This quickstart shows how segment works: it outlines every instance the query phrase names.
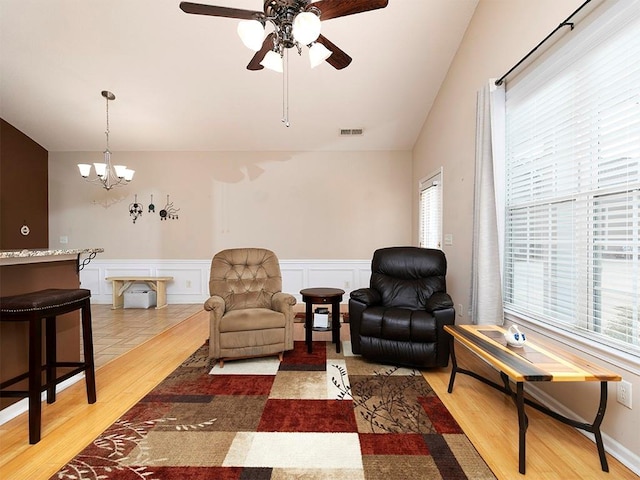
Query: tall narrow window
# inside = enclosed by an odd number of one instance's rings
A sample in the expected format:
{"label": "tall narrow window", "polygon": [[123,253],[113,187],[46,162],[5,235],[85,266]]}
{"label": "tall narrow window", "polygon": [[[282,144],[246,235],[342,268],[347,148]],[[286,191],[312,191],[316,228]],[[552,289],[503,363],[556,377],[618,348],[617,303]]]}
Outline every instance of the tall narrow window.
{"label": "tall narrow window", "polygon": [[640,2],[622,2],[570,37],[569,41],[506,89],[507,164],[506,173],[505,307],[509,312],[636,354],[640,353],[640,61]]}
{"label": "tall narrow window", "polygon": [[420,191],[419,200],[420,204],[419,223],[419,245],[424,248],[430,248],[441,249],[442,235],[442,170],[432,174],[420,181],[419,187]]}

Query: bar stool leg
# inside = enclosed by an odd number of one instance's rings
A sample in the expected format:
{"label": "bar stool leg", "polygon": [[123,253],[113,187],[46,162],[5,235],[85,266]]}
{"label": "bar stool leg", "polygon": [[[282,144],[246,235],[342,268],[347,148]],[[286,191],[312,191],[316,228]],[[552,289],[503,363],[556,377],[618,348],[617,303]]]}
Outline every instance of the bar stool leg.
{"label": "bar stool leg", "polygon": [[42,370],[42,319],[34,314],[29,321],[29,378],[28,382],[29,416],[29,443],[34,444],[39,442],[41,434],[41,412]]}
{"label": "bar stool leg", "polygon": [[57,357],[56,323],[56,317],[46,317],[45,330],[46,376],[46,391],[47,389],[46,399],[48,404],[54,403],[56,399],[56,385],[57,371],[56,367]]}
{"label": "bar stool leg", "polygon": [[96,393],[95,374],[91,319],[90,300],[87,299],[82,308],[82,324],[83,346],[85,369],[85,377],[88,403],[92,404],[96,402]]}

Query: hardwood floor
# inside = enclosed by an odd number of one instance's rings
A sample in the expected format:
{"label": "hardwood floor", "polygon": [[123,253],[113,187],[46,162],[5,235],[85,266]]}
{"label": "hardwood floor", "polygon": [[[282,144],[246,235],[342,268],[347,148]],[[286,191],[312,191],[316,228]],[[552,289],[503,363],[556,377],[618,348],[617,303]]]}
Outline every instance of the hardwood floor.
{"label": "hardwood floor", "polygon": [[[577,479],[636,479],[640,478],[613,457],[607,454],[610,473],[601,471],[599,458],[595,444],[577,430],[559,422],[531,408],[526,408],[529,424],[526,437],[526,476],[518,474],[518,436],[517,413],[513,401],[502,393],[467,375],[457,375],[452,394],[447,393],[450,368],[424,372],[423,374],[434,390],[457,421],[498,478],[508,480],[516,478],[537,479]],[[481,373],[498,384],[502,383],[498,374],[466,349],[459,347],[456,351],[459,366]],[[594,415],[597,408],[597,394],[594,398]]]}
{"label": "hardwood floor", "polygon": [[[47,479],[163,379],[208,338],[208,313],[202,312],[192,316],[101,367],[97,371],[98,401],[93,405],[87,405],[84,381],[78,382],[60,394],[55,404],[43,405],[42,441],[35,445],[28,445],[27,420],[26,413],[0,426],[0,480]],[[531,409],[527,410],[530,420],[527,438],[527,477],[518,474],[516,413],[511,401],[500,393],[471,378],[462,375],[458,376],[453,395],[446,392],[449,376],[449,369],[425,372],[426,378],[462,427],[499,479],[511,480],[515,478],[540,479],[638,479],[638,477],[612,457],[608,455],[610,470],[608,474],[601,471],[595,445],[575,430]],[[482,370],[483,365],[460,349],[459,364]],[[303,340],[302,324],[297,324],[296,339]],[[348,328],[342,328],[343,339],[348,339]],[[314,340],[324,339],[314,333]]]}

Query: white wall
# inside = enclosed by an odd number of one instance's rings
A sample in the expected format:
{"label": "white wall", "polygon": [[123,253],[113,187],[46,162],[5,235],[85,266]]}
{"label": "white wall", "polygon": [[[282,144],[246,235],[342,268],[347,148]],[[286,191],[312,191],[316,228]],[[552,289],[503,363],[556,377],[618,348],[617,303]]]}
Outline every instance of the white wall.
{"label": "white wall", "polygon": [[[411,153],[404,152],[113,152],[112,160],[137,170],[131,185],[107,192],[84,181],[78,173],[76,163],[100,161],[100,152],[52,152],[49,156],[49,175],[50,247],[104,247],[100,259],[205,259],[222,249],[231,247],[258,246],[272,249],[281,259],[370,259],[376,247],[411,244],[411,191],[407,187],[411,181]],[[161,221],[157,212],[165,206],[167,194],[179,210],[177,220]],[[128,213],[136,193],[139,202],[145,204],[145,212],[134,225]],[[156,214],[146,212],[152,194]],[[68,244],[60,244],[60,237],[68,237]]]}
{"label": "white wall", "polygon": [[[476,93],[491,78],[498,78],[507,71],[560,23],[582,4],[583,0],[481,0],[422,130],[413,152],[413,166],[414,222],[413,239],[417,239],[418,180],[443,165],[444,213],[443,233],[453,235],[453,245],[444,247],[448,262],[447,287],[456,304],[461,303],[463,317],[456,320],[460,323],[471,323],[469,318],[472,224],[474,182]],[[608,409],[603,426],[606,448],[640,473],[640,437],[635,426],[640,424],[640,407],[630,410],[616,402],[615,386],[610,384]],[[590,422],[595,414],[599,393],[599,386],[597,382],[587,385],[570,384],[547,386],[545,401],[555,402],[555,406],[583,417]],[[619,373],[632,384],[636,392],[640,392],[638,369],[630,370],[592,356],[591,360]],[[594,449],[594,469],[598,469],[597,456]],[[575,350],[580,356],[585,353]]]}

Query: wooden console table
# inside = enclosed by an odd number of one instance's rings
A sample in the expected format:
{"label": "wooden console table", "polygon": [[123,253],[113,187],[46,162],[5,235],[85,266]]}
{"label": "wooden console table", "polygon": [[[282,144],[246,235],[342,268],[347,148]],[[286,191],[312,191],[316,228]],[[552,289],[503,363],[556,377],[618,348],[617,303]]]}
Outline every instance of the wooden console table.
{"label": "wooden console table", "polygon": [[120,277],[116,276],[112,276],[105,279],[112,282],[112,309],[116,309],[123,308],[124,304],[124,293],[134,282],[144,282],[157,293],[156,309],[160,309],[167,306],[166,291],[166,282],[174,280],[172,276],[124,276]]}
{"label": "wooden console table", "polygon": [[[451,352],[452,368],[448,390],[450,394],[453,390],[454,381],[457,373],[469,375],[512,397],[517,407],[519,431],[519,472],[524,474],[526,470],[526,432],[528,425],[528,419],[524,411],[524,405],[526,404],[557,420],[569,425],[594,434],[603,472],[609,471],[600,429],[607,406],[607,381],[621,381],[621,376],[591,363],[580,357],[528,340],[523,347],[508,347],[503,337],[505,330],[500,326],[448,325],[443,329],[451,335]],[[592,424],[580,422],[566,417],[524,397],[524,383],[529,382],[582,382],[585,381],[600,381],[600,399],[597,413]],[[503,382],[502,386],[474,372],[457,367],[453,339],[483,359],[499,372]],[[512,390],[510,382],[515,382],[516,392]]]}

